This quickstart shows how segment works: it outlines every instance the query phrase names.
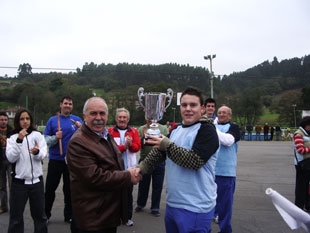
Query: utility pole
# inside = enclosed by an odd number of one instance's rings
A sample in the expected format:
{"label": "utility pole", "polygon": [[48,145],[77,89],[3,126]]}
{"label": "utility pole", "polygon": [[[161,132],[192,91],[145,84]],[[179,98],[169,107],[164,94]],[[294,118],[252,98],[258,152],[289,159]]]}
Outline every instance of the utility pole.
{"label": "utility pole", "polygon": [[295,131],[296,129],[296,110],[295,110],[297,105],[295,104],[292,105],[294,112],[294,117]]}
{"label": "utility pole", "polygon": [[204,56],[205,61],[206,60],[210,60],[210,78],[211,94],[211,98],[215,98],[213,96],[213,83],[214,75],[212,69],[212,59],[216,58],[216,54],[212,54],[214,55],[210,55]]}

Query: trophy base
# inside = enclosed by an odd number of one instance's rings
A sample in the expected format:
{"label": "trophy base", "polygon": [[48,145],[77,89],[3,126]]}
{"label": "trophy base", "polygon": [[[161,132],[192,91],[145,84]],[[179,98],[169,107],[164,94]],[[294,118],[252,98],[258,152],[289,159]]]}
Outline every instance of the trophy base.
{"label": "trophy base", "polygon": [[150,140],[152,139],[148,138],[148,135],[156,137],[161,137],[161,135],[158,125],[156,123],[152,123],[150,126],[150,127],[147,131],[145,135],[144,144],[148,144],[148,141],[152,141]]}

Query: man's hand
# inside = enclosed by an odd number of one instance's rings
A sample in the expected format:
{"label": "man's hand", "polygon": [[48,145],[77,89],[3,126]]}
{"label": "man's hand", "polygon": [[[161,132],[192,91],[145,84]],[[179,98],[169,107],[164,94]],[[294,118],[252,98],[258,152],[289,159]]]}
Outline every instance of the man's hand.
{"label": "man's hand", "polygon": [[154,149],[155,148],[159,149],[160,145],[162,141],[165,137],[164,135],[159,136],[161,137],[156,136],[148,135],[148,139],[146,141],[147,145],[152,145]]}
{"label": "man's hand", "polygon": [[57,131],[56,134],[56,138],[57,140],[62,139],[62,131],[60,130],[61,131]]}
{"label": "man's hand", "polygon": [[131,181],[133,184],[137,184],[141,179],[142,177],[140,173],[140,169],[138,168],[128,168],[127,171],[129,171],[131,175]]}

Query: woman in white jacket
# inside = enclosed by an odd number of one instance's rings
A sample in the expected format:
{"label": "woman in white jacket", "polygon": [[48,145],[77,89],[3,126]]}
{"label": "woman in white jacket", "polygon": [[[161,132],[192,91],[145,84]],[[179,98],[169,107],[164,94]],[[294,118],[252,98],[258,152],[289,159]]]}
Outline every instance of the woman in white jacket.
{"label": "woman in white jacket", "polygon": [[33,122],[33,118],[30,112],[26,109],[21,109],[16,114],[14,120],[14,127],[13,134],[7,140],[6,155],[9,162],[12,163],[12,182],[10,194],[10,215],[8,233],[24,233],[24,225],[23,214],[26,204],[29,198],[30,209],[34,224],[34,233],[47,233],[47,219],[45,214],[44,205],[45,201],[44,196],[44,189],[43,176],[42,161],[47,155],[47,146],[44,137],[40,132],[36,131]]}

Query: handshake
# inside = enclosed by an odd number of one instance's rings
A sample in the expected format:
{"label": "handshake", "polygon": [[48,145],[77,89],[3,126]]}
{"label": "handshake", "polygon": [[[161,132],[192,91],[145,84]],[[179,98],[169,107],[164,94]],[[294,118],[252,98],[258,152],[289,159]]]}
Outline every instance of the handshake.
{"label": "handshake", "polygon": [[142,175],[140,173],[140,168],[136,168],[138,167],[134,168],[128,168],[127,171],[129,171],[131,175],[131,182],[135,185],[142,179]]}

